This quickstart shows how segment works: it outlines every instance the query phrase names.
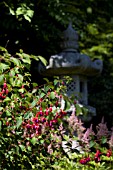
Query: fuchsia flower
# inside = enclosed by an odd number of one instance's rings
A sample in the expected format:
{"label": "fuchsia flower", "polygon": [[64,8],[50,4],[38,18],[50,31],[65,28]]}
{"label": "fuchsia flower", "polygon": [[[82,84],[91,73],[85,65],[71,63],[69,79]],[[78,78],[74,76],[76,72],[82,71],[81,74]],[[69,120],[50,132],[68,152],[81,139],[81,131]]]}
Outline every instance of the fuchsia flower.
{"label": "fuchsia flower", "polygon": [[34,123],[38,123],[39,121],[37,117],[35,117],[32,119]]}
{"label": "fuchsia flower", "polygon": [[26,126],[27,130],[28,129],[32,128],[32,125],[28,124]]}
{"label": "fuchsia flower", "polygon": [[48,116],[49,114],[49,109],[47,108],[45,112],[45,115]]}
{"label": "fuchsia flower", "polygon": [[100,160],[100,157],[102,154],[99,149],[98,151],[97,149],[94,159],[96,163],[100,162],[101,158]]}
{"label": "fuchsia flower", "polygon": [[106,154],[107,158],[108,157],[112,156],[112,151],[110,150],[108,150]]}
{"label": "fuchsia flower", "polygon": [[79,161],[81,164],[86,164],[91,160],[89,156],[86,158],[84,158]]}
{"label": "fuchsia flower", "polygon": [[49,107],[49,111],[52,112],[52,107]]}

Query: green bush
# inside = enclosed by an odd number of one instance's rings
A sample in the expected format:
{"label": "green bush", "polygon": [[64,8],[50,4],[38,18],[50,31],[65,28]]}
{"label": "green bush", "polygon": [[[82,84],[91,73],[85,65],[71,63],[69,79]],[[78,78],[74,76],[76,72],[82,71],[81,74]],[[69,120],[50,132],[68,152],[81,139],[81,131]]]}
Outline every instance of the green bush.
{"label": "green bush", "polygon": [[[49,82],[49,80],[45,78],[46,83],[40,86],[37,84],[31,81],[30,67],[32,60],[42,60],[43,64],[45,61],[42,57],[25,54],[21,49],[19,53],[17,53],[13,56],[9,54],[5,48],[1,47],[0,64],[0,167],[2,170],[29,169],[63,169],[61,170],[68,169],[103,169],[108,169],[112,168],[113,157],[112,156],[112,137],[111,139],[110,148],[102,145],[108,143],[107,141],[110,136],[107,136],[107,130],[105,136],[101,136],[102,138],[97,141],[94,140],[97,138],[92,138],[92,128],[86,130],[83,126],[82,122],[79,120],[74,111],[70,117],[67,114],[70,107],[74,102],[72,99],[66,96],[65,78],[64,76],[64,80],[60,80],[58,77],[54,78],[53,82]],[[73,150],[72,148],[72,141],[76,141],[77,144]],[[68,151],[64,150],[67,149],[63,146],[63,142],[65,142],[68,148]],[[103,121],[98,127],[99,130],[101,126],[105,123]],[[62,106],[62,100],[66,104]],[[74,133],[76,132],[77,136],[75,138]],[[66,77],[67,81],[71,81]],[[83,134],[87,137],[85,139]]]}

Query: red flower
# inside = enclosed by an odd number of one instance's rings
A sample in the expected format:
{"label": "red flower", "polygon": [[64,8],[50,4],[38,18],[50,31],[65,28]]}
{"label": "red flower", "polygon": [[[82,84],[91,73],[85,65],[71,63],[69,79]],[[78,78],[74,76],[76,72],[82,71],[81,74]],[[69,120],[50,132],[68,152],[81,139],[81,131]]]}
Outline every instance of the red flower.
{"label": "red flower", "polygon": [[49,114],[49,112],[48,107],[45,112],[46,116],[50,115]]}
{"label": "red flower", "polygon": [[5,82],[3,85],[4,90],[7,86],[7,84]]}
{"label": "red flower", "polygon": [[32,126],[33,125],[27,124],[26,127],[28,129],[30,129]]}
{"label": "red flower", "polygon": [[33,120],[34,123],[38,123],[39,121],[37,117],[34,117]]}
{"label": "red flower", "polygon": [[112,155],[112,151],[110,150],[108,150],[106,156],[109,157]]}
{"label": "red flower", "polygon": [[81,164],[85,164],[91,160],[90,157],[86,157],[88,158],[84,158],[79,161]]}
{"label": "red flower", "polygon": [[50,106],[49,111],[52,112],[52,107],[51,108]]}
{"label": "red flower", "polygon": [[101,158],[100,160],[100,156],[103,154],[99,151],[101,150],[97,150],[96,154],[95,155],[94,159],[96,163],[100,162]]}
{"label": "red flower", "polygon": [[96,157],[97,157],[101,156],[102,152],[101,154],[100,150],[97,150],[95,156]]}

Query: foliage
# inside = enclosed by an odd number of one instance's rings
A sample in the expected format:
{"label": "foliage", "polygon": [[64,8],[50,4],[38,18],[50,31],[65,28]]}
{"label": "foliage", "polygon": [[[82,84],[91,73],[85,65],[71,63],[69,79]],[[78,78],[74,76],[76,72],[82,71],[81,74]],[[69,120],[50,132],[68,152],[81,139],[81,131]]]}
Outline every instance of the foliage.
{"label": "foliage", "polygon": [[103,71],[100,77],[90,79],[89,88],[90,86],[90,93],[89,101],[91,105],[96,107],[98,115],[98,121],[104,115],[108,122],[111,120],[110,125],[113,122],[112,117],[113,109],[112,104],[113,96],[111,95],[113,90],[113,62],[112,57],[113,45],[113,35],[112,31],[113,25],[113,2],[110,0],[100,0],[96,1],[92,0],[76,0],[76,2],[68,0],[62,0],[64,1],[56,0],[48,0],[44,1],[40,0],[39,1],[29,0],[18,1],[14,2],[13,0],[5,0],[0,2],[1,15],[0,16],[0,34],[0,44],[6,47],[13,54],[21,48],[27,53],[31,54],[44,56],[48,60],[50,56],[57,53],[61,51],[59,44],[61,40],[61,33],[67,26],[71,18],[74,27],[80,35],[79,40],[80,52],[89,55],[92,59],[97,58],[102,59],[104,63]]}
{"label": "foliage", "polygon": [[[85,129],[82,122],[78,119],[77,114],[74,109],[71,117],[67,114],[69,109],[73,103],[72,99],[67,97],[65,93],[66,89],[63,81],[56,77],[53,82],[49,82],[47,78],[45,85],[39,86],[38,84],[31,82],[30,66],[33,58],[37,62],[40,58],[40,56],[29,55],[20,50],[20,52],[13,56],[9,54],[5,48],[1,47],[0,66],[0,149],[0,160],[2,169],[37,169],[68,169],[70,170],[74,168],[77,169],[83,169],[88,168],[92,169],[101,168],[101,169],[108,168],[108,169],[112,168],[112,154],[113,140],[112,131],[109,131],[103,119],[101,123],[97,127],[97,134],[93,133],[92,126],[88,129]],[[66,103],[62,106],[62,101]],[[44,62],[46,61],[42,58],[41,58]]]}
{"label": "foliage", "polygon": [[[38,135],[41,136],[37,145],[36,141],[37,137],[32,133],[37,132],[40,134],[40,128],[33,126],[33,123],[40,119],[40,115],[36,116],[37,112],[44,114],[46,109],[45,102],[52,112],[50,112],[53,116],[55,107],[49,105],[59,101],[60,90],[54,93],[54,86],[49,82],[44,86],[39,87],[35,83],[31,83],[31,79],[29,71],[32,58],[38,60],[39,58],[32,55],[27,55],[21,51],[12,57],[21,47],[26,53],[45,56],[47,61],[51,54],[60,52],[59,42],[61,39],[61,33],[67,26],[70,19],[72,20],[74,29],[75,28],[80,36],[79,41],[80,51],[90,56],[92,59],[99,58],[103,60],[104,64],[102,75],[97,77],[91,78],[89,83],[90,89],[90,105],[97,107],[97,116],[94,120],[96,125],[99,122],[102,115],[112,124],[113,120],[112,119],[113,107],[112,103],[113,97],[112,93],[113,89],[113,62],[112,57],[113,45],[113,32],[112,34],[113,20],[112,18],[113,14],[113,1],[109,0],[100,0],[96,1],[92,0],[76,0],[76,2],[68,0],[59,1],[55,0],[36,1],[32,0],[15,1],[11,0],[5,0],[0,2],[0,26],[0,45],[7,47],[12,55],[9,54],[5,49],[1,48],[0,65],[0,90],[3,91],[0,95],[0,118],[1,116],[0,125],[1,130],[0,135],[0,147],[4,149],[0,151],[0,160],[2,158],[1,162],[5,161],[4,167],[12,169],[11,165],[18,166],[24,169],[22,166],[37,168],[51,169],[52,167],[58,169],[72,169],[73,167],[79,169],[112,169],[112,157],[109,158],[104,155],[102,155],[103,162],[96,163],[93,161],[88,162],[88,165],[81,165],[79,162],[80,158],[84,162],[89,155],[85,155],[82,157],[79,155],[74,156],[75,162],[71,159],[61,153],[64,151],[53,152],[51,156],[47,151],[49,146],[51,149],[51,140],[53,143],[53,138],[50,133],[47,136],[47,145],[46,147],[43,142],[44,136]],[[91,148],[97,146],[103,154],[102,146],[95,144],[93,139],[90,144]],[[49,122],[49,127],[45,129],[42,128],[44,123],[40,122],[41,128],[47,133],[51,127],[50,124],[51,119],[47,118]],[[38,102],[39,108],[37,108],[37,102],[42,98],[43,107],[42,108]],[[106,137],[102,136],[102,141],[106,147]],[[59,131],[55,127],[55,134],[62,136]],[[90,153],[91,159],[96,153],[96,147],[94,152]],[[28,136],[25,141],[25,136],[22,137],[24,130]],[[111,137],[110,142],[112,146],[113,137]],[[108,151],[104,148],[104,154]],[[89,129],[83,132],[89,132],[90,128]],[[29,139],[29,135],[34,137]],[[17,142],[22,140],[22,144]],[[71,130],[70,135],[74,133]],[[56,84],[57,80],[52,83]],[[60,119],[58,119],[59,125],[60,123]],[[54,137],[54,129],[52,132]],[[83,128],[82,123],[80,127]],[[51,91],[48,91],[50,87]],[[109,163],[111,160],[111,166]],[[30,110],[25,110],[29,108]]]}
{"label": "foliage", "polygon": [[[65,91],[65,86],[61,85],[63,83],[58,78],[54,79],[53,83],[46,80],[48,82],[40,87],[36,83],[32,83],[31,80],[30,67],[32,59],[36,61],[40,60],[40,56],[29,55],[20,50],[20,52],[12,56],[8,52],[5,48],[1,47],[1,52],[0,61],[1,59],[0,68],[0,149],[0,160],[2,169],[22,169],[26,168],[28,169],[32,169],[51,166],[52,162],[54,162],[55,157],[59,155],[58,149],[60,149],[62,138],[63,128],[62,130],[61,119],[67,114],[66,112],[70,107],[72,101],[65,96],[65,103],[69,103],[62,107],[62,100],[64,100],[62,95]],[[43,62],[45,60],[42,58]],[[53,153],[53,155],[49,155]],[[44,158],[47,157],[47,159]]]}

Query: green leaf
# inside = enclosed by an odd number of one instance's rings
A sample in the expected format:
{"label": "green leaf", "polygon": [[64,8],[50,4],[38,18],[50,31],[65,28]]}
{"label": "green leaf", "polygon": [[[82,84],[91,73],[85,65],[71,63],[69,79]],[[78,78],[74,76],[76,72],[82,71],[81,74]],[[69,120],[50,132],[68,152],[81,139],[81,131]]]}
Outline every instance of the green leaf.
{"label": "green leaf", "polygon": [[37,103],[37,99],[35,99],[31,104],[31,108],[33,108]]}
{"label": "green leaf", "polygon": [[6,111],[6,116],[11,116],[11,112],[7,110]]}
{"label": "green leaf", "polygon": [[0,75],[0,85],[2,85],[4,81],[4,74]]}
{"label": "green leaf", "polygon": [[104,135],[101,140],[102,144],[105,144],[107,141],[107,139]]}
{"label": "green leaf", "polygon": [[37,56],[31,55],[31,56],[34,60],[39,61],[39,58]]}
{"label": "green leaf", "polygon": [[90,148],[94,146],[95,144],[95,142],[94,141],[90,141],[89,146]]}
{"label": "green leaf", "polygon": [[19,59],[12,57],[11,58],[11,62],[13,62],[16,66],[20,66],[21,63]]}
{"label": "green leaf", "polygon": [[0,111],[4,110],[3,109],[3,107],[0,107]]}
{"label": "green leaf", "polygon": [[31,18],[27,15],[24,15],[24,17],[27,21],[31,22]]}
{"label": "green leaf", "polygon": [[42,92],[40,95],[40,98],[43,98],[45,95],[46,94]]}
{"label": "green leaf", "polygon": [[49,83],[49,80],[46,78],[42,78],[48,83]]}
{"label": "green leaf", "polygon": [[34,145],[37,143],[37,139],[34,137],[29,141]]}
{"label": "green leaf", "polygon": [[31,19],[33,17],[34,11],[27,7],[27,14]]}
{"label": "green leaf", "polygon": [[2,121],[0,121],[0,132],[2,128]]}
{"label": "green leaf", "polygon": [[26,114],[25,112],[24,119],[28,119],[32,117],[32,112],[27,112]]}
{"label": "green leaf", "polygon": [[38,84],[33,82],[33,84],[32,82],[33,88],[38,87]]}
{"label": "green leaf", "polygon": [[23,58],[22,61],[25,63],[31,64],[30,55],[24,53],[22,54]]}
{"label": "green leaf", "polygon": [[29,146],[27,147],[28,151],[31,151],[31,147]]}
{"label": "green leaf", "polygon": [[24,14],[25,11],[24,10],[22,7],[18,7],[16,11],[16,15],[18,15],[16,16]]}
{"label": "green leaf", "polygon": [[19,145],[19,146],[23,152],[24,151],[26,150],[26,149],[24,145]]}
{"label": "green leaf", "polygon": [[48,104],[44,101],[42,101],[41,104],[42,108],[45,109],[46,109],[47,105]]}
{"label": "green leaf", "polygon": [[82,109],[77,103],[76,105],[76,114],[78,115],[82,113]]}
{"label": "green leaf", "polygon": [[9,69],[10,68],[9,65],[2,63],[0,63],[0,70],[4,71],[5,70]]}
{"label": "green leaf", "polygon": [[8,102],[12,100],[8,97],[6,97],[3,102]]}
{"label": "green leaf", "polygon": [[21,87],[22,86],[22,82],[19,78],[19,81],[18,78],[15,82],[15,86]]}
{"label": "green leaf", "polygon": [[7,51],[4,47],[0,46],[0,51],[2,51],[7,52]]}
{"label": "green leaf", "polygon": [[20,116],[17,120],[17,124],[16,125],[17,129],[21,126],[22,122],[22,116]]}
{"label": "green leaf", "polygon": [[10,8],[9,7],[10,14],[15,15],[15,11]]}
{"label": "green leaf", "polygon": [[18,74],[18,78],[22,81],[23,81],[23,76],[20,74]]}
{"label": "green leaf", "polygon": [[16,153],[19,154],[19,148],[20,147],[16,146]]}
{"label": "green leaf", "polygon": [[50,99],[55,99],[55,94],[56,93],[52,92],[50,94]]}
{"label": "green leaf", "polygon": [[56,80],[55,78],[54,83],[54,85],[57,85],[59,81],[60,80]]}
{"label": "green leaf", "polygon": [[43,144],[44,142],[43,138],[41,141],[40,139],[40,143]]}
{"label": "green leaf", "polygon": [[63,137],[67,142],[69,140],[69,136],[67,135],[63,135]]}
{"label": "green leaf", "polygon": [[65,110],[69,110],[71,106],[70,102],[66,100],[65,101]]}
{"label": "green leaf", "polygon": [[14,86],[15,86],[14,79],[11,77],[9,80],[10,84]]}
{"label": "green leaf", "polygon": [[15,73],[14,69],[11,69],[10,73],[9,71],[9,76],[12,77],[16,76],[15,75]]}
{"label": "green leaf", "polygon": [[25,89],[23,88],[22,88],[17,91],[23,93]]}
{"label": "green leaf", "polygon": [[38,57],[45,66],[47,65],[47,63],[46,59],[41,56],[38,56]]}
{"label": "green leaf", "polygon": [[47,92],[49,92],[47,91],[51,88],[50,87],[45,85],[44,87],[44,91]]}

